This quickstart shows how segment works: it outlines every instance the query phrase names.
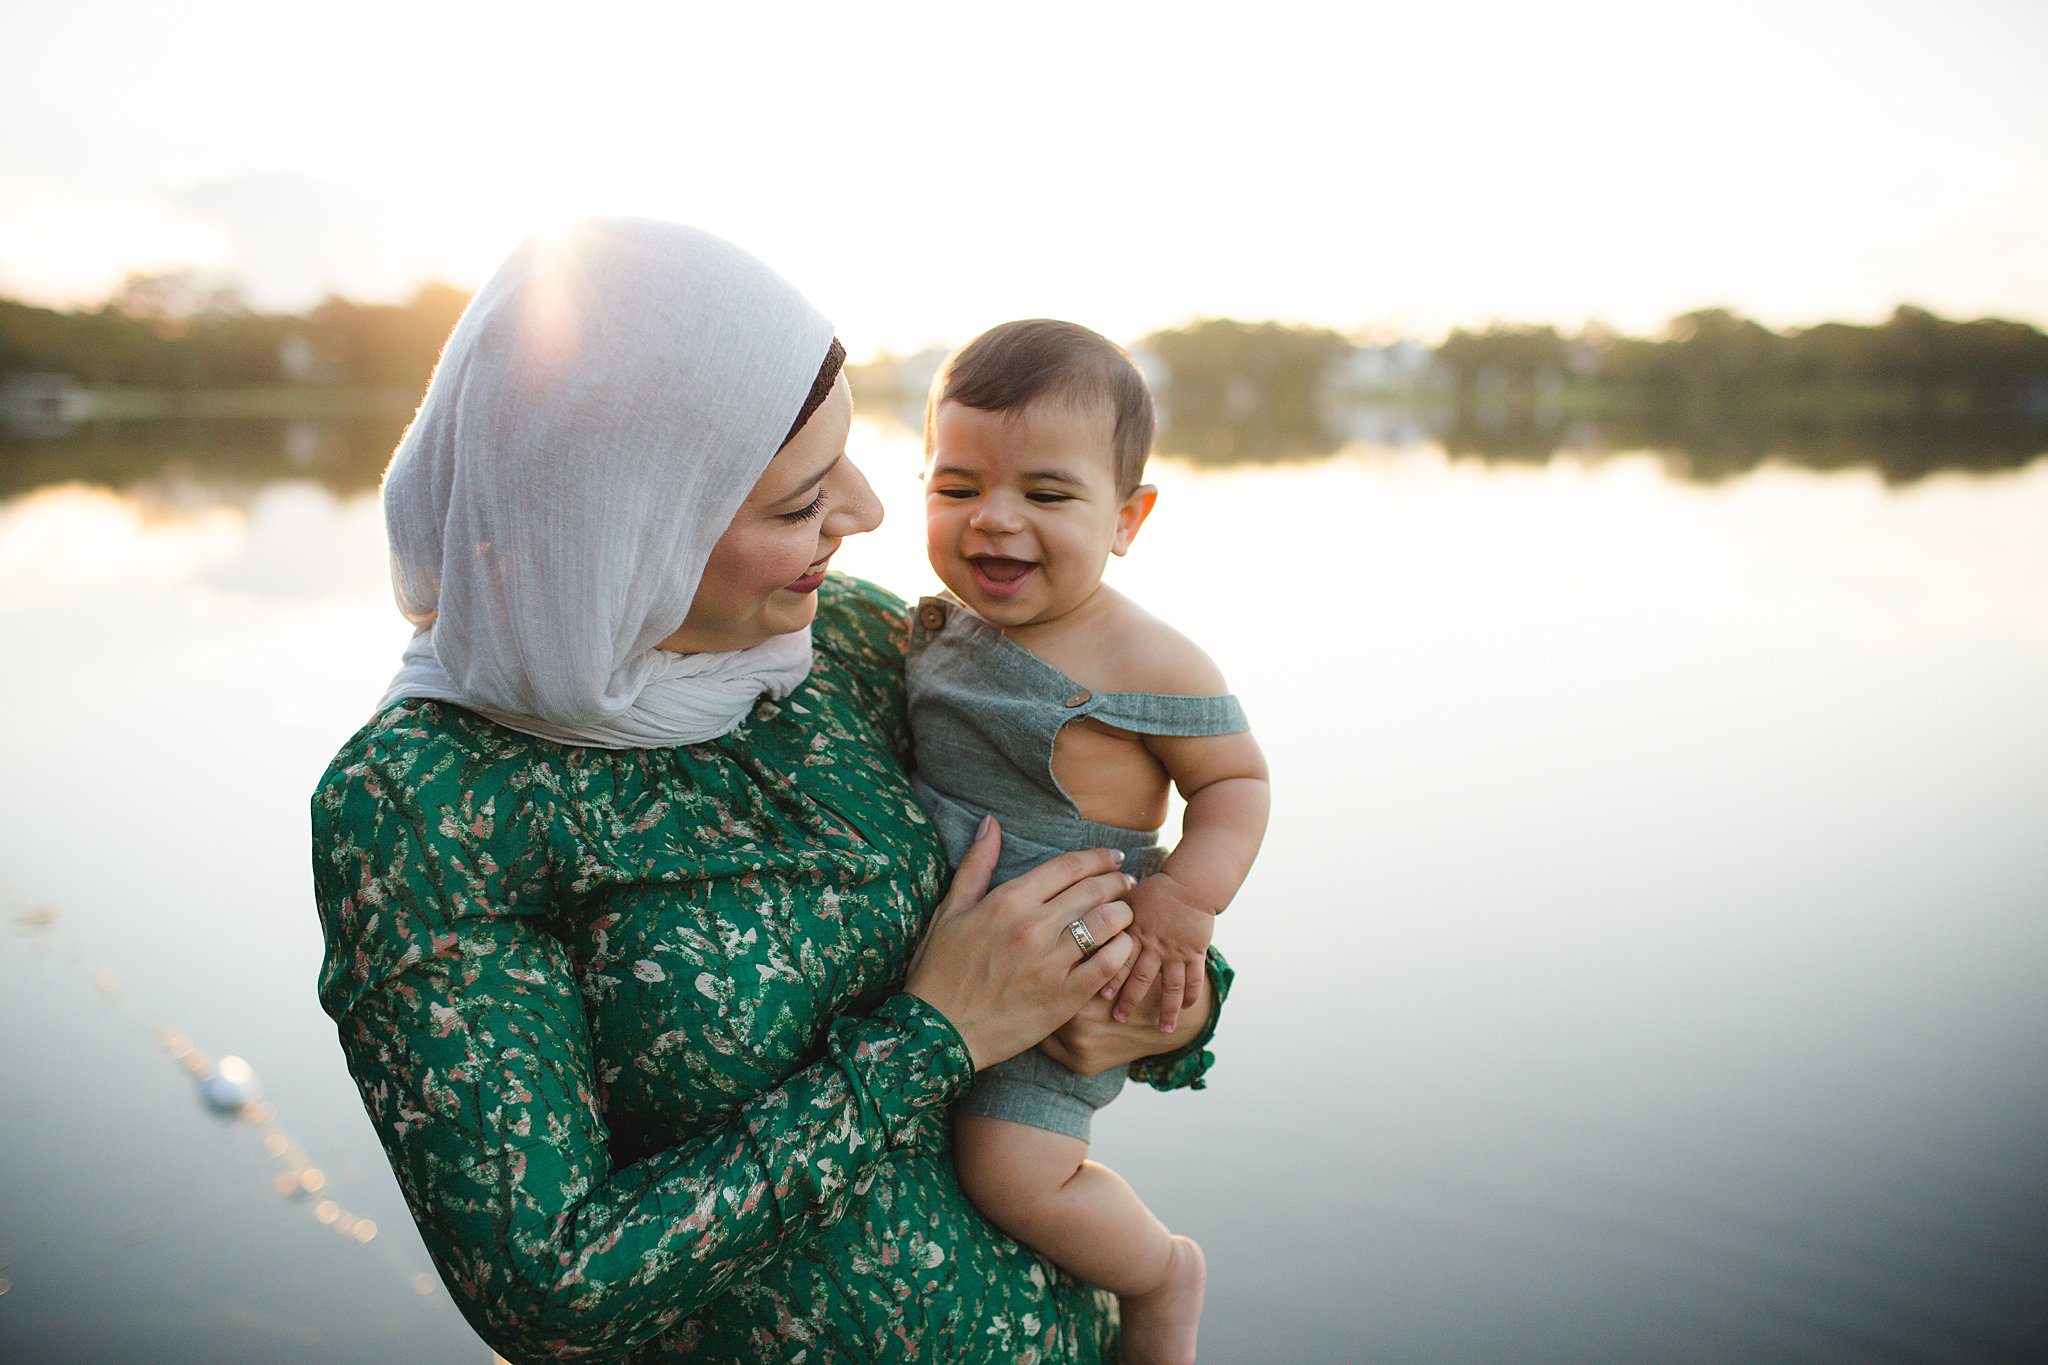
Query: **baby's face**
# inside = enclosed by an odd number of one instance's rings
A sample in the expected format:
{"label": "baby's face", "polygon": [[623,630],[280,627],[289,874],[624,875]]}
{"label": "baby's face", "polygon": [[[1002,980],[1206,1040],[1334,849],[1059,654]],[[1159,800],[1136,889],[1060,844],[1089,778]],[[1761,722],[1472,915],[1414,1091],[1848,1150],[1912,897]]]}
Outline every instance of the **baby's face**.
{"label": "baby's face", "polygon": [[935,571],[955,596],[984,618],[1005,628],[1042,624],[1065,616],[1096,594],[1108,555],[1125,553],[1151,505],[1152,490],[1143,487],[1127,497],[1118,495],[1113,467],[1113,418],[1108,409],[1039,401],[1017,412],[995,413],[947,402],[936,411],[925,478],[928,555]]}

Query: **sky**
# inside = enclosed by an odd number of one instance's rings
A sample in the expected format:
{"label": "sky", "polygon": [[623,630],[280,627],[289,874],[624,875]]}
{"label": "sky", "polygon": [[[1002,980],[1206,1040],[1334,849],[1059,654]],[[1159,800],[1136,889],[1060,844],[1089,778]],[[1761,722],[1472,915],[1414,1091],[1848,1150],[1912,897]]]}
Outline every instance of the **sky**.
{"label": "sky", "polygon": [[1494,319],[1604,324],[1642,333],[1693,307],[1727,306],[1777,326],[1880,319],[1904,301],[1952,316],[2006,315],[2048,325],[2047,5],[2037,0],[1629,0],[1181,3],[655,5],[199,0],[0,0],[0,294],[61,306],[104,299],[129,272],[194,269],[235,279],[259,307],[297,310],[331,291],[361,299],[401,299],[427,277],[474,288],[524,234],[585,213],[633,213],[695,222],[738,241],[794,281],[834,318],[855,355],[956,342],[1005,317],[1067,316],[1126,340],[1205,316],[1269,319],[1425,339]]}

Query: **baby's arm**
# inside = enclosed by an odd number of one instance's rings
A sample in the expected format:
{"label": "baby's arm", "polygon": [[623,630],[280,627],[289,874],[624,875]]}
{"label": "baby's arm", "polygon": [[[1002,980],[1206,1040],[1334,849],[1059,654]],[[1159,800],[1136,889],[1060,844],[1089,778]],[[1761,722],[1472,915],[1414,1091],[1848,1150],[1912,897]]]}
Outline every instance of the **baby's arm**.
{"label": "baby's arm", "polygon": [[1181,838],[1159,872],[1140,881],[1129,897],[1136,917],[1129,930],[1139,947],[1111,1011],[1116,1019],[1125,1021],[1157,980],[1161,986],[1160,1029],[1173,1033],[1179,1014],[1198,988],[1214,918],[1230,903],[1247,875],[1261,843],[1268,816],[1270,789],[1264,757],[1249,731],[1235,734],[1197,737],[1145,736],[1146,747],[1162,762],[1186,803]]}
{"label": "baby's arm", "polygon": [[[1186,803],[1180,840],[1158,873],[1141,881],[1129,898],[1136,916],[1129,930],[1137,949],[1113,999],[1112,1017],[1126,1021],[1156,982],[1161,987],[1160,1030],[1173,1033],[1181,1010],[1193,1003],[1215,917],[1230,903],[1247,875],[1261,843],[1268,818],[1271,791],[1264,756],[1250,732],[1195,737],[1140,735],[1142,744],[1158,760]],[[1143,676],[1132,690],[1192,695],[1222,695],[1229,690],[1220,670],[1199,647],[1163,623],[1147,618],[1126,636]]]}

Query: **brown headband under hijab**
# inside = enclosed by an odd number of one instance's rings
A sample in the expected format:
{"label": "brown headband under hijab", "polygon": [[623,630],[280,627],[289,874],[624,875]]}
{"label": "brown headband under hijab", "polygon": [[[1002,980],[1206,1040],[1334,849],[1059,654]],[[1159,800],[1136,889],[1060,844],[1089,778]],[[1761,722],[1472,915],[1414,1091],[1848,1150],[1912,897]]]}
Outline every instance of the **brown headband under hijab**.
{"label": "brown headband under hijab", "polygon": [[782,445],[786,445],[808,422],[828,396],[844,364],[846,353],[841,341],[834,337],[820,370]]}

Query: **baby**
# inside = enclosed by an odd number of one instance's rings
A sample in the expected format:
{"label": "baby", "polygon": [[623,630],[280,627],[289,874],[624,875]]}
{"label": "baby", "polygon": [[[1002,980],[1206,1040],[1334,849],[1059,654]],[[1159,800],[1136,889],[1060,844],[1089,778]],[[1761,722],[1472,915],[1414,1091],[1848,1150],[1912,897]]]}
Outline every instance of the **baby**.
{"label": "baby", "polygon": [[[986,814],[999,820],[1002,841],[995,881],[1011,878],[1068,849],[1123,849],[1137,949],[1123,979],[1104,990],[1122,1020],[1158,985],[1160,1027],[1170,1033],[1199,989],[1214,921],[1244,881],[1264,833],[1269,796],[1265,762],[1216,666],[1190,641],[1101,582],[1108,555],[1126,553],[1157,498],[1141,481],[1154,430],[1150,394],[1127,354],[1092,330],[1039,319],[997,326],[952,355],[933,383],[926,419],[927,540],[931,564],[950,592],[915,609],[907,664],[917,789],[957,865]],[[1115,1172],[1087,1160],[1090,1117],[1122,1088],[1126,1069],[1081,1077],[1035,1049],[984,1071],[955,1111],[956,1164],[965,1191],[987,1218],[1073,1275],[1119,1295],[1128,1365],[1193,1361],[1206,1272],[1198,1245],[1168,1231]],[[1186,800],[1182,837],[1169,855],[1156,844],[1172,783]],[[1069,926],[1080,954],[1095,948],[1085,926]]]}

